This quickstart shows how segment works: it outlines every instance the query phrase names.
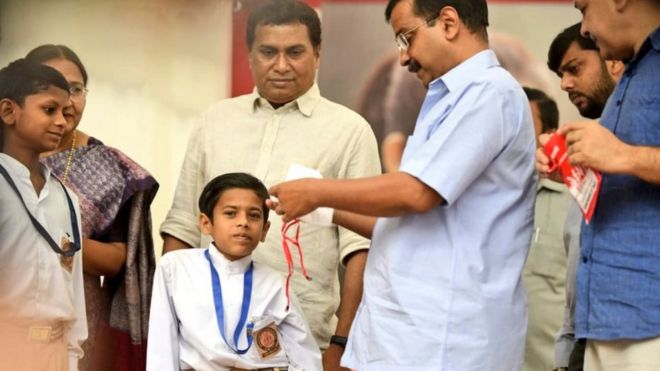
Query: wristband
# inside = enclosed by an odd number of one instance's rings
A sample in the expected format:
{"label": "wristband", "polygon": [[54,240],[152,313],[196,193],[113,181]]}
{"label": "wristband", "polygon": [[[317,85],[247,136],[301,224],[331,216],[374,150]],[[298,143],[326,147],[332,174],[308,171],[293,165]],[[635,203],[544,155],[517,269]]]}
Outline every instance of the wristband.
{"label": "wristband", "polygon": [[344,336],[332,335],[330,339],[330,344],[338,345],[339,346],[343,348],[345,348],[347,343],[348,338]]}

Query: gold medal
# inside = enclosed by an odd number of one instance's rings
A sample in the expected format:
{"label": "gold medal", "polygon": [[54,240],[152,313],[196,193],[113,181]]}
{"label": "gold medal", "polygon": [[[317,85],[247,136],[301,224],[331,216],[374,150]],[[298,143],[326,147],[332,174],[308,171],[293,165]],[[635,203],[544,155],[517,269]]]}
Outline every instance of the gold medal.
{"label": "gold medal", "polygon": [[254,333],[255,342],[259,353],[262,358],[268,358],[278,353],[281,349],[276,328],[275,323],[271,323],[270,325],[259,330]]}

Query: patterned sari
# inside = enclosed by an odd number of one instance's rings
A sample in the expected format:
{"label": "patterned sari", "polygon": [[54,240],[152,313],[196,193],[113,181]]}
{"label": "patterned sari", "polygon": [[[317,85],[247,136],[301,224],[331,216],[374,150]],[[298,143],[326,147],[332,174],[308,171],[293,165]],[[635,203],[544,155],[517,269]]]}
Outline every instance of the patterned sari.
{"label": "patterned sari", "polygon": [[[85,291],[89,336],[83,347],[85,354],[79,365],[81,371],[111,370],[116,371],[144,370],[146,361],[146,345],[151,288],[155,264],[151,226],[150,205],[158,189],[158,183],[148,172],[118,150],[106,146],[94,138],[90,138],[87,146],[74,149],[66,185],[77,194],[80,201],[83,236],[103,242],[127,242],[127,253],[125,266],[115,277],[102,279],[97,276],[85,274]],[[60,179],[65,169],[70,149],[42,159]]]}

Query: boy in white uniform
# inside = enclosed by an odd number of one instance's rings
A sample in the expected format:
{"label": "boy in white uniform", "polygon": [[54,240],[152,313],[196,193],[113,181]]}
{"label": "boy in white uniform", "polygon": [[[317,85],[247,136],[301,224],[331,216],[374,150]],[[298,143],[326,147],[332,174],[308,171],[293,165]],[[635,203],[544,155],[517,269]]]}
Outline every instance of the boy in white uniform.
{"label": "boy in white uniform", "polygon": [[251,252],[264,240],[269,227],[268,212],[265,201],[269,196],[266,188],[257,178],[244,173],[229,173],[215,178],[206,185],[199,200],[201,230],[212,237],[213,241],[207,249],[188,249],[175,251],[162,256],[155,274],[151,306],[147,356],[147,370],[159,371],[178,370],[299,370],[314,371],[322,369],[320,352],[302,315],[294,296],[288,306],[282,275],[251,260]]}
{"label": "boy in white uniform", "polygon": [[62,75],[51,67],[27,62],[21,59],[13,62],[0,71],[0,346],[0,370],[41,371],[78,371],[78,361],[83,355],[81,345],[87,336],[83,283],[80,227],[80,216],[77,196],[51,175],[50,170],[39,162],[40,153],[53,150],[59,143],[66,125],[62,110],[69,105],[69,85]]}

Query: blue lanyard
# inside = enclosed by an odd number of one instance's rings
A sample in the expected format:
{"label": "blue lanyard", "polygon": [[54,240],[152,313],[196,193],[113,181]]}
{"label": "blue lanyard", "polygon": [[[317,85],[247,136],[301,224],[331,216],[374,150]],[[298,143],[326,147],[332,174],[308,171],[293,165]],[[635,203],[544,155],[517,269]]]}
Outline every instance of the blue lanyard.
{"label": "blue lanyard", "polygon": [[204,254],[209,263],[213,289],[214,303],[216,314],[217,324],[223,339],[229,348],[238,354],[245,354],[251,347],[253,339],[252,335],[253,323],[247,323],[247,340],[248,344],[245,349],[238,349],[238,343],[241,332],[246,323],[250,305],[253,275],[253,263],[251,262],[249,268],[244,275],[243,298],[242,297],[241,315],[233,336],[234,346],[231,345],[227,340],[225,333],[224,313],[223,308],[223,302],[220,279],[218,274],[212,263],[208,248]]}

